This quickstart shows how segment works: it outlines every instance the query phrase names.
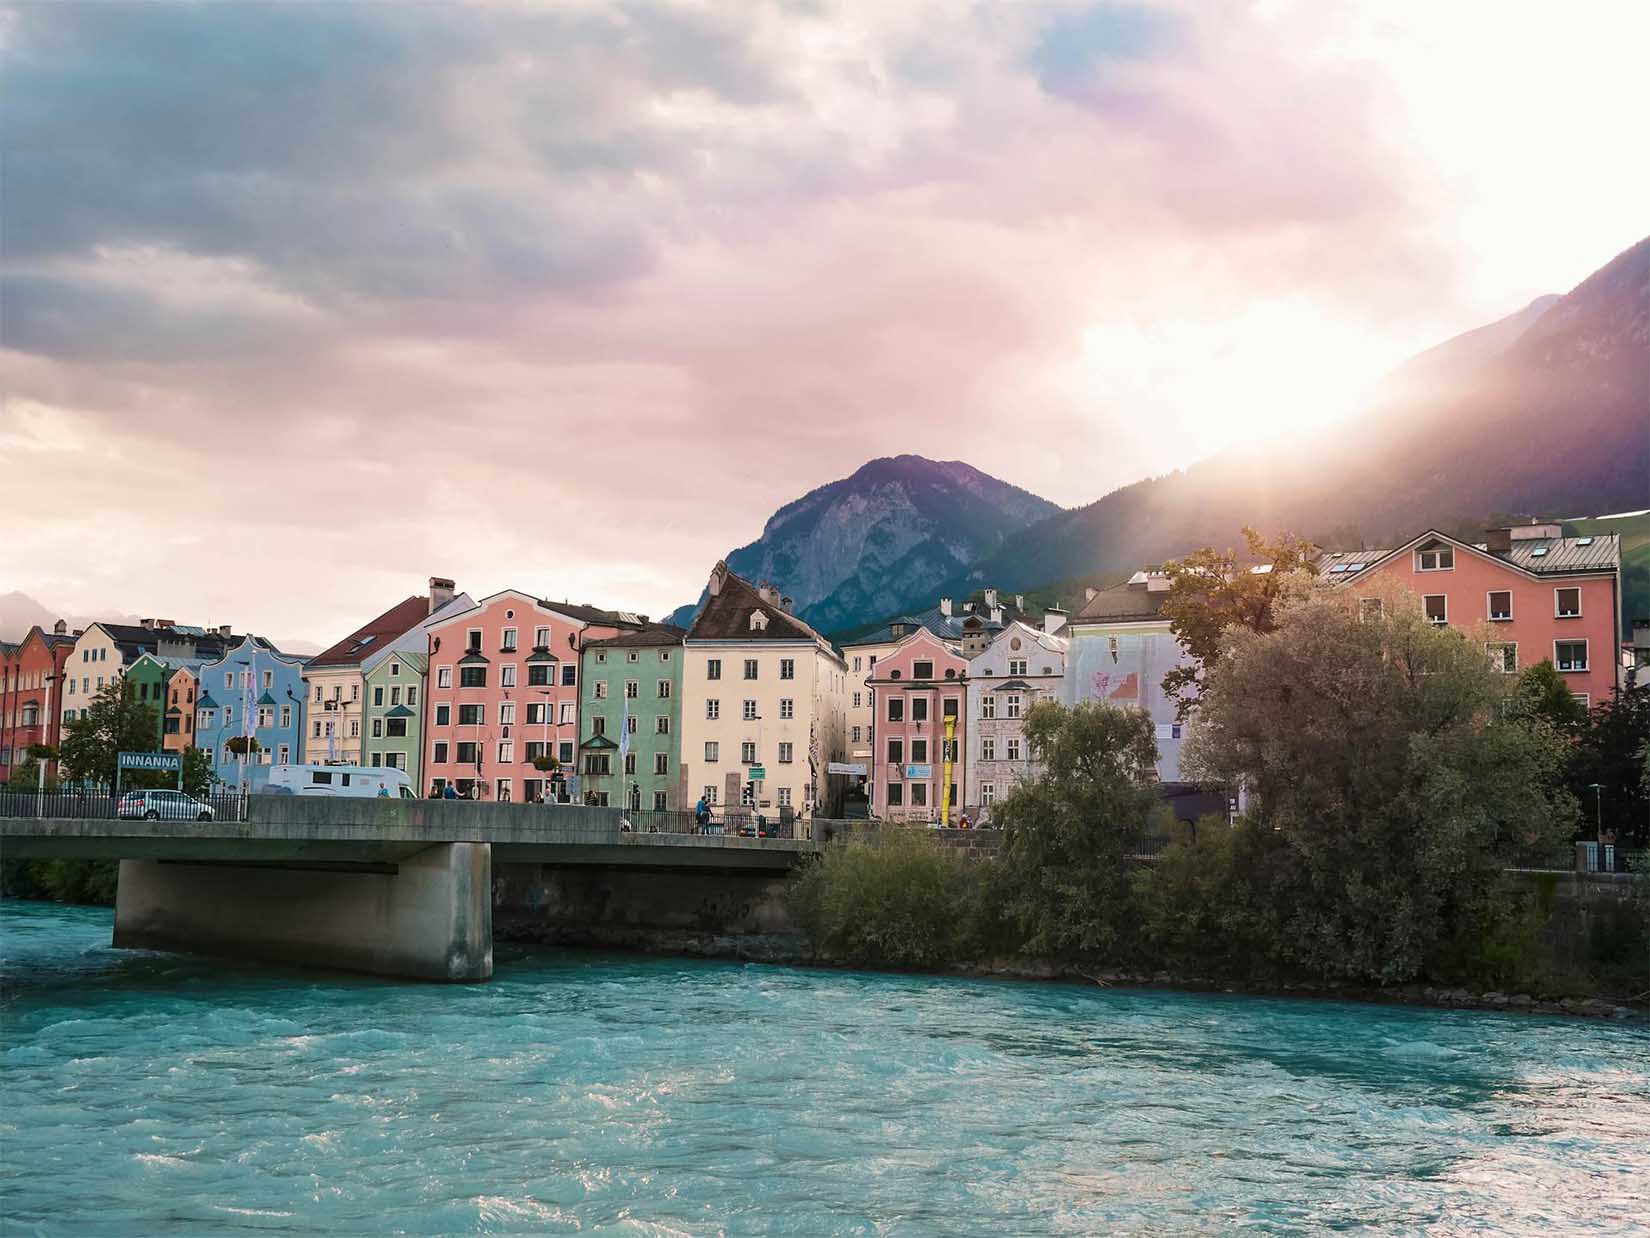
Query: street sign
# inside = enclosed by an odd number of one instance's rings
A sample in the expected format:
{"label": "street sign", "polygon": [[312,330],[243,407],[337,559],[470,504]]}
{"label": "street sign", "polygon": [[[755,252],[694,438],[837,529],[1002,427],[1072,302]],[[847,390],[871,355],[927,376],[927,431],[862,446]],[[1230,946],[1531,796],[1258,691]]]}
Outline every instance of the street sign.
{"label": "street sign", "polygon": [[758,765],[752,765],[748,771],[748,777],[750,781],[765,781],[765,767]]}
{"label": "street sign", "polygon": [[121,770],[133,769],[151,771],[180,772],[182,767],[182,755],[177,753],[120,752],[117,756],[117,767]]}
{"label": "street sign", "polygon": [[866,776],[868,772],[868,765],[864,763],[836,762],[827,762],[827,773],[834,775]]}
{"label": "street sign", "polygon": [[905,768],[905,778],[910,779],[928,779],[932,777],[932,764],[908,764]]}

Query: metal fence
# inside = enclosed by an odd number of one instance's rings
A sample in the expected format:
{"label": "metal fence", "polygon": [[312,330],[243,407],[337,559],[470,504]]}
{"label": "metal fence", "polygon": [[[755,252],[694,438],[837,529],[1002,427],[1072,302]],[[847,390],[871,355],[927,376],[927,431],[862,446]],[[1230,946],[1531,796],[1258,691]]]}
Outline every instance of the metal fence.
{"label": "metal fence", "polygon": [[132,819],[199,820],[204,813],[214,820],[240,821],[246,818],[246,799],[235,791],[221,791],[200,796],[181,796],[171,791],[128,791],[117,797],[105,789],[13,790],[0,787],[0,818],[35,817],[90,819]]}
{"label": "metal fence", "polygon": [[664,811],[646,810],[624,811],[620,813],[620,832],[685,834],[710,836],[731,835],[750,837],[793,839],[809,837],[809,822],[759,813],[749,809],[718,807],[701,820],[691,811]]}

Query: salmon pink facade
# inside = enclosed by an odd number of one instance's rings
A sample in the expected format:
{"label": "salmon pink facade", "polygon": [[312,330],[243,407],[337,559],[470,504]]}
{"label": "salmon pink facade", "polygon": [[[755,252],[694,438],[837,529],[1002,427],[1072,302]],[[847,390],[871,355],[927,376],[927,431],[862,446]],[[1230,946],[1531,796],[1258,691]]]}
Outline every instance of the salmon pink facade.
{"label": "salmon pink facade", "polygon": [[1617,688],[1620,637],[1619,542],[1615,535],[1566,539],[1557,525],[1531,525],[1489,530],[1483,543],[1465,543],[1432,529],[1396,550],[1337,552],[1319,560],[1320,575],[1341,588],[1374,592],[1368,582],[1380,575],[1416,594],[1429,620],[1462,630],[1485,642],[1486,654],[1497,668],[1511,675],[1544,660],[1551,661],[1572,691],[1590,706],[1600,703]]}
{"label": "salmon pink facade", "polygon": [[[0,645],[0,784],[8,781],[13,770],[30,762],[29,749],[36,744],[56,748],[60,745],[65,718],[64,693],[65,665],[74,648],[75,637],[64,632],[60,623],[57,633],[47,633],[36,625],[18,645]],[[46,762],[47,774],[55,772],[56,762]]]}
{"label": "salmon pink facade", "polygon": [[[914,822],[955,823],[961,811],[960,793],[966,784],[968,661],[924,628],[917,628],[880,659],[865,683],[873,695],[872,813],[882,819]],[[945,794],[948,761],[950,790],[948,812]]]}
{"label": "salmon pink facade", "polygon": [[[424,718],[426,782],[441,790],[452,784],[461,796],[495,802],[520,802],[567,797],[579,740],[580,651],[585,641],[610,637],[640,626],[635,616],[543,601],[521,591],[505,590],[428,627],[430,651]],[[559,763],[558,770],[542,770],[535,762],[549,756]]]}

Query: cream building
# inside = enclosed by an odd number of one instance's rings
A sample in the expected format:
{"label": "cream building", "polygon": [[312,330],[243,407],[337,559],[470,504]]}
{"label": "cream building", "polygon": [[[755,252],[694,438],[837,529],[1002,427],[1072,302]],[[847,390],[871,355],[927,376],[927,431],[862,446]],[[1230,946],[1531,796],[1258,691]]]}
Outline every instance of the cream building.
{"label": "cream building", "polygon": [[690,804],[702,796],[729,818],[756,810],[772,820],[831,815],[838,811],[847,776],[828,774],[827,764],[845,760],[849,667],[822,636],[790,612],[790,602],[769,584],[755,585],[729,572],[725,563],[718,563],[710,578],[707,601],[684,641],[681,760],[684,797]]}

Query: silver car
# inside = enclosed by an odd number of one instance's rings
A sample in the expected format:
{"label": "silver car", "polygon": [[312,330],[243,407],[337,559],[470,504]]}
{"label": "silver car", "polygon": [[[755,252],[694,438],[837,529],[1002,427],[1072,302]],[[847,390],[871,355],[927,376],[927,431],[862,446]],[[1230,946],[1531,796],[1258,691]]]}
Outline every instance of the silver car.
{"label": "silver car", "polygon": [[177,820],[211,821],[215,816],[212,807],[183,792],[168,790],[145,790],[125,793],[118,802],[117,815],[120,819]]}

